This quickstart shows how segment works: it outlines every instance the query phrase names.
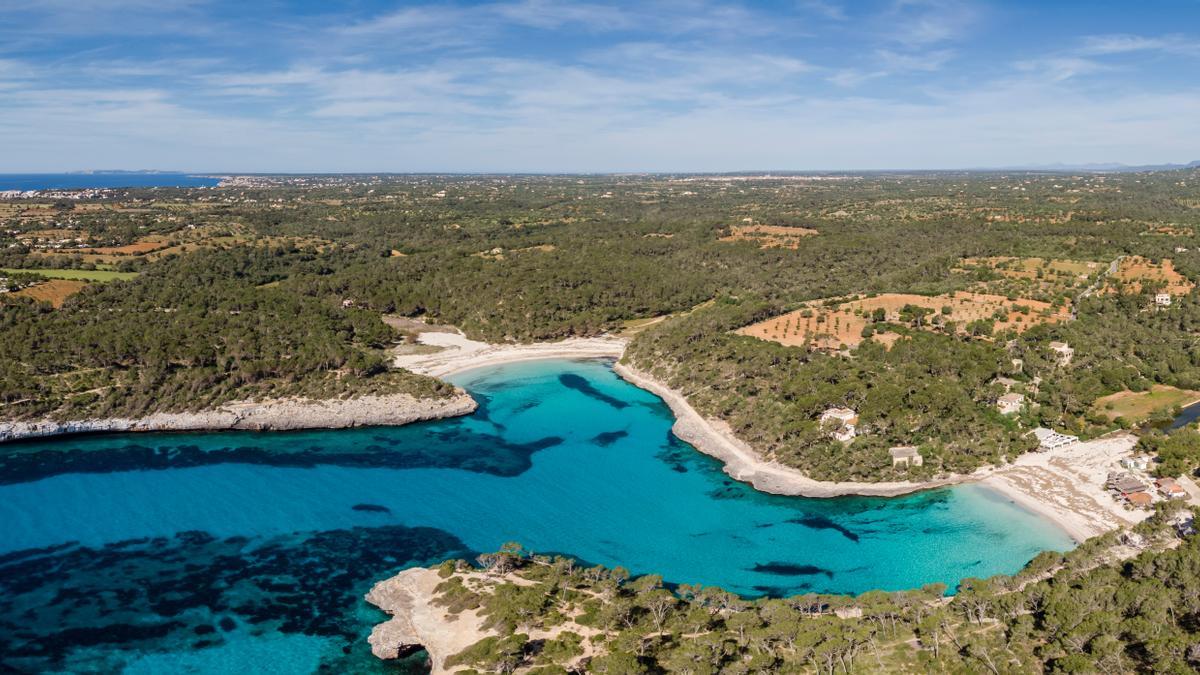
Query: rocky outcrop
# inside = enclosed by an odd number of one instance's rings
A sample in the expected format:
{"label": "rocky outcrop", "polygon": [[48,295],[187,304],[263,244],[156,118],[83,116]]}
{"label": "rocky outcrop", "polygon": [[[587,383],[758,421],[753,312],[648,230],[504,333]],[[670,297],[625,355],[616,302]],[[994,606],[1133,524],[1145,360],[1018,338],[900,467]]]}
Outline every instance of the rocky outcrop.
{"label": "rocky outcrop", "polygon": [[442,580],[435,569],[411,568],[376,584],[364,598],[392,616],[389,620],[376,626],[368,638],[373,654],[382,659],[396,659],[423,647],[428,652],[433,675],[446,673],[445,660],[491,634],[482,628],[483,620],[474,610],[466,610],[451,616],[432,602],[437,588]]}
{"label": "rocky outcrop", "polygon": [[62,421],[0,421],[0,442],[81,433],[114,432],[227,430],[288,430],[366,426],[397,425],[469,414],[477,408],[477,403],[467,394],[460,390],[452,397],[441,399],[424,399],[405,394],[361,396],[356,398],[323,400],[291,399],[229,403],[211,411],[176,413],[158,413],[139,418],[105,418]]}

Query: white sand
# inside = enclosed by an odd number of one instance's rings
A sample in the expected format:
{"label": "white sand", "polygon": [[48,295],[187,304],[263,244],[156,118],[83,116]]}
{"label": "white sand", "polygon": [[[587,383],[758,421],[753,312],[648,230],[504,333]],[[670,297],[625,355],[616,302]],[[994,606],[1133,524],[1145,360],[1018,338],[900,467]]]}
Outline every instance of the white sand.
{"label": "white sand", "polygon": [[607,336],[591,338],[571,338],[560,341],[528,344],[492,344],[471,340],[459,332],[421,332],[417,338],[419,343],[439,347],[441,351],[425,354],[399,354],[394,357],[392,365],[417,373],[437,377],[444,377],[475,368],[531,360],[562,358],[620,358],[628,342],[625,338]]}
{"label": "white sand", "polygon": [[1121,470],[1119,460],[1130,455],[1138,439],[1131,434],[1120,433],[1050,451],[1027,453],[1008,465],[995,470],[982,484],[1003,493],[1014,501],[1053,520],[1077,541],[1081,542],[1091,537],[1141,521],[1150,515],[1150,511],[1126,509],[1106,492],[1104,485],[1109,472]]}

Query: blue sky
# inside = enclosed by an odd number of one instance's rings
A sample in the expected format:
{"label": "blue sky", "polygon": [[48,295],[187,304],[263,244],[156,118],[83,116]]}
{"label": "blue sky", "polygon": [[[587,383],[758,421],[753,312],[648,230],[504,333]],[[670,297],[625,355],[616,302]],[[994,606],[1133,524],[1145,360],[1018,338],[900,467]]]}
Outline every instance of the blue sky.
{"label": "blue sky", "polygon": [[927,0],[726,2],[718,0],[444,2],[231,0],[2,0],[0,9],[0,172],[154,168],[206,171],[498,171],[558,172],[948,168],[1096,162],[1155,163],[1200,160],[1200,0],[1123,2]]}

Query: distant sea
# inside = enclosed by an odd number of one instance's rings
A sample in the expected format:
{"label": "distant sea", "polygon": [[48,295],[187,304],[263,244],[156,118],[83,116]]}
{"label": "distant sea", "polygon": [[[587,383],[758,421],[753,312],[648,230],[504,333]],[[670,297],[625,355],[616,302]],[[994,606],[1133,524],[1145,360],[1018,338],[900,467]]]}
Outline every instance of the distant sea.
{"label": "distant sea", "polygon": [[219,179],[210,177],[177,173],[62,173],[60,174],[0,174],[0,190],[35,190],[58,189],[171,187],[194,187],[217,186]]}

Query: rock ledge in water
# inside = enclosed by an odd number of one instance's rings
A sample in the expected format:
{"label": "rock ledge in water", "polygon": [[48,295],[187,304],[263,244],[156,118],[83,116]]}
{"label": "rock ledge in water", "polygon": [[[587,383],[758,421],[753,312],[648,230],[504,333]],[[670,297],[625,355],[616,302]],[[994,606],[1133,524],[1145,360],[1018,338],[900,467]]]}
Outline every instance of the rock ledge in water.
{"label": "rock ledge in water", "polygon": [[252,402],[232,402],[210,411],[178,413],[158,413],[140,418],[116,418],[64,421],[0,422],[0,442],[80,433],[149,431],[254,430],[288,430],[366,426],[397,425],[469,414],[477,408],[477,403],[461,389],[456,395],[445,399],[420,399],[407,394],[361,396],[356,398],[322,400],[292,399]]}
{"label": "rock ledge in water", "polygon": [[466,610],[454,616],[448,615],[444,609],[433,604],[435,589],[443,580],[434,569],[412,568],[401,572],[395,576],[376,584],[365,597],[367,601],[388,613],[392,618],[374,628],[368,639],[374,655],[382,659],[397,659],[422,648],[428,651],[434,675],[447,672],[444,665],[446,659],[489,635],[482,627],[484,619],[474,610]]}

